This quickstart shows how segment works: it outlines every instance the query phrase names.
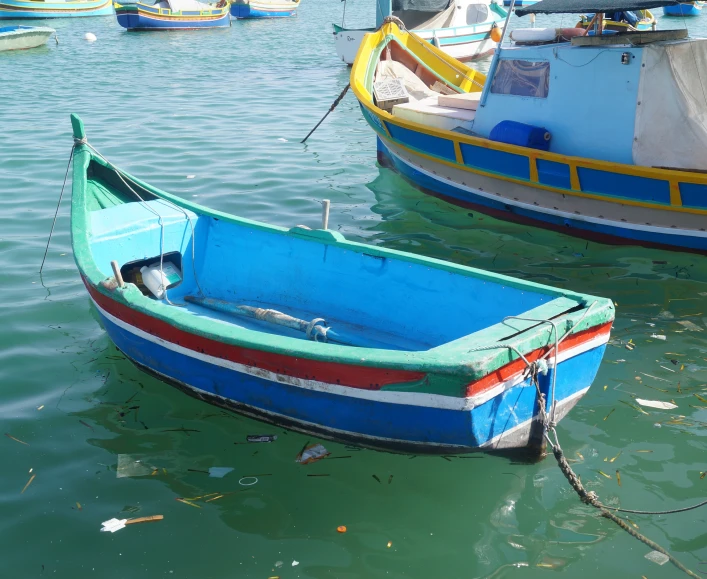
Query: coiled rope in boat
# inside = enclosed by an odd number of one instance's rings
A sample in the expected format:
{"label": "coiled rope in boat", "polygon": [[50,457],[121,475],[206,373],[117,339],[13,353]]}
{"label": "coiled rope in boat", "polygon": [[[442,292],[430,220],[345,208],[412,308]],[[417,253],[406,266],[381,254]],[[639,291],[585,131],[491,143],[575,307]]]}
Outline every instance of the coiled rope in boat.
{"label": "coiled rope in boat", "polygon": [[[706,501],[684,508],[665,511],[640,511],[610,507],[603,504],[595,492],[586,490],[568,462],[560,445],[555,426],[555,386],[557,371],[557,356],[559,344],[578,326],[596,302],[593,302],[579,320],[559,339],[556,324],[551,320],[543,320],[511,316],[503,320],[514,319],[552,324],[555,340],[553,347],[539,359],[531,363],[514,347],[508,344],[483,346],[470,351],[476,351],[506,348],[512,350],[525,362],[528,375],[537,392],[538,415],[542,424],[544,437],[550,446],[561,471],[582,502],[599,509],[601,516],[612,521],[625,531],[652,549],[665,555],[672,564],[690,577],[700,578],[661,546],[633,528],[623,519],[616,515],[615,512],[656,515],[683,512],[707,505]],[[546,398],[540,389],[538,375],[547,373],[548,367],[546,359],[554,351],[555,367],[552,378],[550,414],[546,411]],[[554,436],[554,442],[550,437],[550,433]]]}

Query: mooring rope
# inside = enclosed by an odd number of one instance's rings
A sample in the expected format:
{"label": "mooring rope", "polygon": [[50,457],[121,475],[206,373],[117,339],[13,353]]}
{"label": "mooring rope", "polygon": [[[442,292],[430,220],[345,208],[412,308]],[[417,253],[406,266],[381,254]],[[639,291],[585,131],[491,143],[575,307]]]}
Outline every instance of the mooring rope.
{"label": "mooring rope", "polygon": [[[561,471],[582,502],[599,509],[602,517],[609,519],[632,536],[652,549],[665,555],[672,564],[690,577],[699,578],[696,574],[686,567],[665,549],[632,527],[613,512],[623,512],[637,514],[670,514],[688,511],[707,505],[707,501],[684,508],[662,511],[640,511],[610,507],[601,503],[596,492],[586,490],[568,462],[560,445],[555,426],[555,383],[558,366],[559,344],[572,333],[584,319],[596,302],[593,302],[565,334],[559,339],[556,323],[551,320],[543,320],[511,316],[503,320],[516,319],[551,324],[554,331],[554,346],[540,358],[532,363],[512,344],[498,344],[473,348],[470,352],[505,348],[514,351],[525,364],[531,383],[536,387],[537,397],[538,415],[543,426],[543,434],[551,449]],[[550,416],[546,410],[547,403],[545,395],[540,388],[538,374],[547,374],[548,368],[546,358],[554,351],[554,370],[552,378]],[[549,435],[554,435],[554,442]]]}

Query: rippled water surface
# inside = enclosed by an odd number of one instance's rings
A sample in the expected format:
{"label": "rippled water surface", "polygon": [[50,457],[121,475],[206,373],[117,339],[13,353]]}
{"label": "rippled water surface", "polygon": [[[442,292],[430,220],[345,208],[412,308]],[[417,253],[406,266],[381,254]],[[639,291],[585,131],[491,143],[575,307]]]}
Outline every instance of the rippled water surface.
{"label": "rippled water surface", "polygon": [[[557,286],[612,297],[618,304],[614,338],[593,388],[558,429],[564,446],[583,482],[605,501],[636,509],[665,509],[693,504],[707,495],[707,381],[707,265],[704,257],[629,247],[611,247],[499,221],[426,196],[375,162],[375,141],[350,94],[304,147],[299,142],[348,82],[348,71],[336,58],[329,22],[340,21],[342,4],[333,0],[304,0],[295,19],[233,23],[230,29],[197,32],[127,33],[111,17],[53,21],[60,44],[0,57],[0,419],[4,436],[0,436],[0,577],[210,578],[544,577],[557,572],[569,577],[680,577],[678,570],[645,560],[649,549],[580,504],[551,458],[532,466],[497,457],[414,458],[326,444],[334,456],[349,457],[302,467],[293,460],[308,439],[223,413],[135,370],[114,348],[100,327],[75,268],[71,253],[67,202],[62,206],[42,281],[37,273],[61,187],[71,144],[69,112],[82,114],[90,142],[116,164],[157,186],[224,211],[285,226],[318,224],[321,198],[332,199],[331,225],[351,239],[437,257]],[[707,508],[673,516],[631,518],[640,529],[698,572],[707,573]],[[113,534],[99,533],[102,520],[164,514],[162,522],[133,526]],[[117,478],[117,462],[122,453],[148,464],[147,476]],[[678,410],[642,413],[627,404],[634,397],[676,401]],[[348,24],[372,25],[375,5],[365,1],[348,6]],[[278,433],[273,444],[243,444],[246,434]],[[214,465],[236,469],[221,480],[201,473]],[[194,506],[174,499],[232,493]],[[257,475],[258,483],[247,488],[237,482],[244,475]],[[573,16],[537,24],[572,25]],[[689,23],[694,33],[707,29],[699,19]],[[89,30],[99,38],[91,45],[82,39]]]}

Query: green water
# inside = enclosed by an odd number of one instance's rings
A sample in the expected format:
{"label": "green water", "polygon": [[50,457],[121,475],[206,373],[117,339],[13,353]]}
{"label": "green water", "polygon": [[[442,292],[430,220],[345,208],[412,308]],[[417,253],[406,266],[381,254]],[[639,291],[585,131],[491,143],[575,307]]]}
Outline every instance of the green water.
{"label": "green water", "polygon": [[[67,203],[61,210],[42,281],[37,274],[71,146],[69,112],[82,114],[91,143],[118,165],[157,186],[224,211],[285,226],[318,224],[321,198],[332,199],[331,225],[352,239],[428,255],[562,287],[609,296],[619,304],[613,339],[593,388],[558,428],[564,447],[585,484],[608,503],[636,509],[665,509],[693,504],[706,496],[707,404],[693,394],[707,398],[707,264],[704,257],[629,247],[605,246],[492,219],[424,195],[375,163],[375,141],[350,94],[304,147],[299,142],[347,82],[349,72],[336,58],[328,23],[340,20],[341,3],[330,0],[303,0],[297,19],[234,23],[229,30],[143,34],[125,33],[111,17],[53,21],[61,44],[15,54],[0,54],[0,297],[0,429],[28,445],[0,435],[0,577],[210,578],[543,577],[559,572],[568,577],[681,577],[670,564],[660,567],[644,558],[648,549],[577,501],[552,459],[531,466],[488,455],[470,458],[406,457],[324,443],[337,459],[301,467],[293,460],[308,438],[223,413],[139,372],[117,352],[99,326],[71,256]],[[693,570],[707,574],[707,507],[699,511],[660,517],[632,516],[641,531],[670,550]],[[129,527],[115,534],[99,533],[102,520],[164,514],[164,521]],[[118,454],[130,454],[156,470],[154,475],[117,479]],[[677,402],[679,409],[642,414],[626,404],[635,397]],[[348,24],[370,25],[374,8],[363,2],[348,6]],[[196,508],[174,499],[238,491]],[[243,444],[247,434],[278,434],[273,444]],[[220,480],[195,471],[226,465],[235,471]],[[258,483],[247,488],[238,484],[244,475],[258,475]],[[95,44],[82,40],[88,30],[99,37]],[[688,418],[667,424],[677,414]]]}

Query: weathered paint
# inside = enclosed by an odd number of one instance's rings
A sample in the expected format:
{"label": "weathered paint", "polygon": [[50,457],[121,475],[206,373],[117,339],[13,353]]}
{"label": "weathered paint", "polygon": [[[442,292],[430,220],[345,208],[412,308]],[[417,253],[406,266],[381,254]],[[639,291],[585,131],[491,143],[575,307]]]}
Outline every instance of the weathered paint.
{"label": "weathered paint", "polygon": [[[557,289],[412,254],[350,242],[337,232],[270,226],[220,213],[169,195],[123,173],[144,200],[164,216],[164,239],[156,216],[131,197],[110,166],[87,146],[80,143],[75,150],[72,207],[72,243],[78,269],[113,341],[136,364],[191,393],[251,415],[297,429],[377,447],[469,450],[525,446],[537,438],[531,427],[537,412],[535,390],[516,366],[518,356],[506,348],[478,351],[479,347],[498,343],[511,344],[526,355],[539,355],[555,341],[548,326],[520,320],[502,320],[509,313],[556,321],[561,335],[576,327],[558,356],[557,401],[566,412],[587,391],[598,369],[615,312],[609,300]],[[118,288],[110,274],[109,261],[115,259],[121,264],[159,254],[160,250],[181,252],[184,283],[170,291],[170,299],[178,303],[202,287],[205,295],[254,305],[269,304],[303,319],[302,311],[330,314],[351,331],[385,333],[398,349],[361,348],[309,341],[295,330],[266,328],[217,318],[214,311],[175,307],[143,295],[133,283]],[[540,388],[547,394],[556,363],[550,358],[550,373],[540,379]],[[84,135],[79,118],[73,118],[76,138]],[[269,274],[273,264],[279,273],[276,281]],[[175,204],[169,208],[160,198]],[[196,262],[191,261],[192,243]]]}

